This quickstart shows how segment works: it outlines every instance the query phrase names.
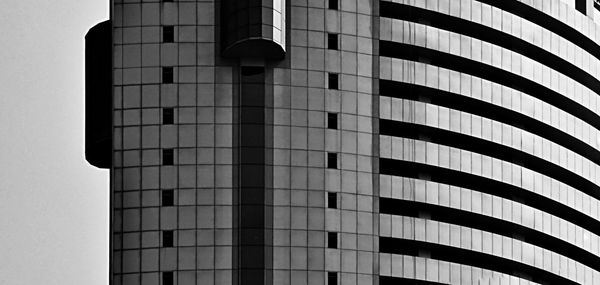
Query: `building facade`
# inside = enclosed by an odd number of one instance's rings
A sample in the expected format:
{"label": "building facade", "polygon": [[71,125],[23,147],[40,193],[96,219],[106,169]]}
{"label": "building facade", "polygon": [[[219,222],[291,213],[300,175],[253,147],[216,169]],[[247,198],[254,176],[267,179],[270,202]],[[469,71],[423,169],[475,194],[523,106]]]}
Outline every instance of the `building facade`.
{"label": "building facade", "polygon": [[111,185],[110,281],[114,285],[265,284],[600,284],[600,27],[599,4],[592,0],[121,0],[111,0],[111,19],[92,28],[86,38],[86,157],[93,166],[110,169]]}

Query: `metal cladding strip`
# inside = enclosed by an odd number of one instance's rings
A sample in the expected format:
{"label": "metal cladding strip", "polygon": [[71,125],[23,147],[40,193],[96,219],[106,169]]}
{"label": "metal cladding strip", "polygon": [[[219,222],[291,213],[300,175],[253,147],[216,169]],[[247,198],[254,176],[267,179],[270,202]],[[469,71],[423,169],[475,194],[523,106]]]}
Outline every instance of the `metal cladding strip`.
{"label": "metal cladding strip", "polygon": [[408,285],[442,285],[447,283],[441,283],[423,280],[413,279],[389,276],[381,276],[380,274],[379,279],[379,284],[382,285],[395,285],[399,284]]}
{"label": "metal cladding strip", "polygon": [[418,178],[423,173],[427,174],[429,180],[455,186],[473,190],[511,200],[518,201],[524,204],[561,218],[588,230],[596,235],[600,235],[600,222],[576,210],[561,203],[533,192],[528,191],[513,185],[472,174],[446,168],[408,161],[380,158],[380,173],[382,174],[403,177]]}
{"label": "metal cladding strip", "polygon": [[436,221],[468,227],[501,235],[511,238],[517,236],[521,239],[533,245],[552,251],[579,262],[596,270],[600,270],[600,257],[593,254],[568,242],[545,233],[523,226],[519,224],[480,214],[448,207],[426,203],[413,201],[380,197],[380,213],[401,216],[405,216],[418,218],[422,213],[426,213],[429,219]]}
{"label": "metal cladding strip", "polygon": [[421,241],[386,237],[380,237],[379,251],[383,253],[397,254],[419,256],[421,252],[426,252],[431,258],[473,266],[479,267],[512,275],[516,272],[521,272],[527,275],[533,282],[556,284],[574,285],[579,283],[536,267],[497,256],[450,246]]}
{"label": "metal cladding strip", "polygon": [[239,202],[238,207],[239,255],[238,264],[240,272],[240,284],[265,284],[265,236],[270,236],[265,233],[265,95],[265,67],[247,66],[241,66],[240,97],[240,142],[239,155],[240,171]]}

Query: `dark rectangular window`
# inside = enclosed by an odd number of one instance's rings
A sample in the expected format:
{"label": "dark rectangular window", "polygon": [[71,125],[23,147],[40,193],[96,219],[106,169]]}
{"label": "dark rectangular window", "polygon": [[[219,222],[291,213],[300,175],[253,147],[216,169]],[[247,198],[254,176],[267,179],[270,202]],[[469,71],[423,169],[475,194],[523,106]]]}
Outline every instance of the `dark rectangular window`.
{"label": "dark rectangular window", "polygon": [[163,238],[162,246],[165,247],[173,247],[174,243],[174,231],[170,230],[166,230],[162,232]]}
{"label": "dark rectangular window", "polygon": [[173,149],[163,149],[162,152],[162,160],[163,160],[162,164],[165,165],[173,165],[174,163],[174,153]]}
{"label": "dark rectangular window", "polygon": [[333,10],[337,10],[338,8],[338,0],[329,0],[329,6],[328,8]]}
{"label": "dark rectangular window", "polygon": [[330,129],[337,129],[338,127],[337,119],[338,115],[337,113],[328,113],[327,120],[327,128]]}
{"label": "dark rectangular window", "polygon": [[163,190],[162,193],[162,206],[174,206],[174,190]]}
{"label": "dark rectangular window", "polygon": [[327,46],[327,48],[333,50],[337,50],[338,48],[338,34],[328,33]]}
{"label": "dark rectangular window", "polygon": [[162,275],[162,285],[173,285],[174,283],[174,275],[172,271],[167,271],[169,272],[163,272]]}
{"label": "dark rectangular window", "polygon": [[174,42],[174,26],[164,26],[163,29],[163,42],[167,43],[171,43]]}
{"label": "dark rectangular window", "polygon": [[337,272],[328,272],[327,275],[327,280],[328,280],[327,284],[330,285],[337,285],[338,281]]}
{"label": "dark rectangular window", "polygon": [[165,83],[172,83],[174,82],[173,79],[174,78],[173,73],[173,67],[163,67],[162,70],[162,82]]}
{"label": "dark rectangular window", "polygon": [[328,76],[328,89],[335,89],[335,90],[339,89],[338,84],[338,74],[334,73],[329,73]]}
{"label": "dark rectangular window", "polygon": [[337,248],[337,233],[335,232],[328,232],[327,235],[328,235],[327,240],[327,244],[328,248]]}
{"label": "dark rectangular window", "polygon": [[585,3],[589,0],[576,0],[575,5],[576,10],[577,10],[582,13],[582,14],[587,15],[586,7],[587,3]]}
{"label": "dark rectangular window", "polygon": [[328,192],[327,199],[327,207],[330,208],[336,209],[337,207],[337,194],[332,192]]}
{"label": "dark rectangular window", "polygon": [[163,108],[163,124],[173,124],[174,122],[174,109],[172,108]]}
{"label": "dark rectangular window", "polygon": [[327,156],[327,168],[333,169],[337,169],[337,154],[335,153],[328,153]]}

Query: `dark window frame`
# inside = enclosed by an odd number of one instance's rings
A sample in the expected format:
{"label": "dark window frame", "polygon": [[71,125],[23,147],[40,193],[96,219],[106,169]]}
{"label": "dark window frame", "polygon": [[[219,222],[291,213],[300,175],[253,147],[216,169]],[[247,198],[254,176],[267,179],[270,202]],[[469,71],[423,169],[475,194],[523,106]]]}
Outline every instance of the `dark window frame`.
{"label": "dark window frame", "polygon": [[162,83],[166,84],[170,84],[174,83],[174,68],[172,67],[162,67]]}
{"label": "dark window frame", "polygon": [[173,285],[174,283],[174,272],[172,271],[165,271],[163,272],[162,273],[162,285]]}
{"label": "dark window frame", "polygon": [[174,26],[169,25],[167,26],[163,26],[163,43],[174,43],[175,41],[175,37]]}
{"label": "dark window frame", "polygon": [[162,233],[162,247],[174,247],[174,231],[172,230],[163,230]]}
{"label": "dark window frame", "polygon": [[328,4],[328,9],[334,10],[338,10],[339,9],[338,0],[329,0],[328,2],[329,6]]}
{"label": "dark window frame", "polygon": [[327,152],[327,168],[330,169],[338,169],[337,158],[337,153],[333,153],[329,152],[328,154]]}
{"label": "dark window frame", "polygon": [[328,33],[327,36],[327,49],[332,50],[338,50],[339,48],[339,39],[338,34],[332,33]]}
{"label": "dark window frame", "polygon": [[333,209],[337,209],[337,193],[335,192],[328,192],[327,195],[327,208]]}
{"label": "dark window frame", "polygon": [[327,246],[328,248],[337,249],[338,247],[338,237],[337,232],[327,232]]}
{"label": "dark window frame", "polygon": [[174,190],[172,189],[168,189],[166,190],[162,190],[161,197],[161,205],[164,206],[174,206],[175,202],[174,195]]}
{"label": "dark window frame", "polygon": [[336,113],[329,112],[327,115],[327,128],[330,129],[338,129],[338,114]]}
{"label": "dark window frame", "polygon": [[339,90],[339,74],[335,73],[328,73],[328,89],[335,90]]}
{"label": "dark window frame", "polygon": [[167,108],[163,108],[162,124],[169,125],[174,124],[174,108],[170,107],[165,107]]}
{"label": "dark window frame", "polygon": [[327,272],[327,284],[330,285],[337,285],[338,283],[338,274],[337,272],[333,272],[329,271],[331,272]]}
{"label": "dark window frame", "polygon": [[174,165],[174,149],[170,148],[168,149],[163,149],[162,152],[162,165]]}

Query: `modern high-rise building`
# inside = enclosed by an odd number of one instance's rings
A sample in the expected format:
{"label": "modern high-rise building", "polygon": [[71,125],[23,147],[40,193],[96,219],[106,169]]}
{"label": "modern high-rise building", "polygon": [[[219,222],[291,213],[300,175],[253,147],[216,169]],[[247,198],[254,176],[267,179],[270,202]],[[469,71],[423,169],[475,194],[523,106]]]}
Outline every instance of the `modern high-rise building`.
{"label": "modern high-rise building", "polygon": [[283,284],[316,285],[467,284],[471,285],[528,284],[600,284],[600,3],[589,0],[112,0],[110,20],[93,27],[86,37],[86,158],[93,165],[110,170],[111,184],[110,280],[113,285]]}

